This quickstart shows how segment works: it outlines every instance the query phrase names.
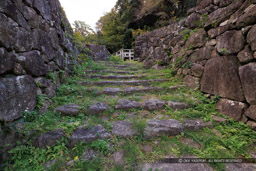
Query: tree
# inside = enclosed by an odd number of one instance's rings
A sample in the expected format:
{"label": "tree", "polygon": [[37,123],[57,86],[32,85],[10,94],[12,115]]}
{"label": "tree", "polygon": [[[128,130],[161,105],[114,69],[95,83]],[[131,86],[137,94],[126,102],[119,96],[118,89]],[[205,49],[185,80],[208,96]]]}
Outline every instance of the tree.
{"label": "tree", "polygon": [[75,21],[73,24],[74,28],[74,32],[79,32],[81,35],[86,36],[87,36],[91,34],[95,34],[94,30],[92,29],[90,25],[87,24],[83,21]]}

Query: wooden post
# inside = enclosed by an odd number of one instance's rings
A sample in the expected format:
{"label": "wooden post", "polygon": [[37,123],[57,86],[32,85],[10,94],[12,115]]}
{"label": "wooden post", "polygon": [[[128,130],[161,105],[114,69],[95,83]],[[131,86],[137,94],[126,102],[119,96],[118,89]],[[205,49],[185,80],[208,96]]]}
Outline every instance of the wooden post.
{"label": "wooden post", "polygon": [[131,61],[131,49],[129,49],[129,61]]}

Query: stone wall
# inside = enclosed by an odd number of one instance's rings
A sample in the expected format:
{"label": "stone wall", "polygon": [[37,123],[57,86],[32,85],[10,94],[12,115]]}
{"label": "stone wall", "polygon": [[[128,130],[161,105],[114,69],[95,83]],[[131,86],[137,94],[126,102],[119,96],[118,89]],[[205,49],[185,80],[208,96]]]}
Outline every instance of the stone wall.
{"label": "stone wall", "polygon": [[110,54],[107,49],[106,46],[102,45],[101,45],[89,44],[91,45],[86,45],[86,46],[89,50],[88,55],[92,57],[93,60],[100,61],[105,61],[109,59],[110,55]]}
{"label": "stone wall", "polygon": [[210,95],[214,95],[218,94],[221,98],[217,105],[218,110],[237,121],[242,121],[247,124],[256,129],[256,34],[256,0],[238,0],[234,1],[230,0],[223,1],[217,0],[202,0],[197,2],[198,5],[188,11],[188,17],[174,24],[168,26],[148,33],[137,38],[135,45],[135,56],[145,63],[148,68],[154,65],[160,65],[172,67],[175,74],[184,75],[184,82],[190,87],[194,89],[199,89],[203,92]]}
{"label": "stone wall", "polygon": [[[9,134],[5,134],[6,126],[11,124],[15,120],[19,119],[24,111],[33,110],[36,105],[36,95],[44,94],[50,98],[54,96],[56,89],[69,73],[72,72],[72,66],[78,53],[77,49],[72,43],[71,37],[72,29],[58,0],[1,0],[0,3],[0,124],[0,145],[7,144],[12,144],[18,137],[15,131]],[[50,103],[45,101],[43,109],[40,113],[43,113]]]}

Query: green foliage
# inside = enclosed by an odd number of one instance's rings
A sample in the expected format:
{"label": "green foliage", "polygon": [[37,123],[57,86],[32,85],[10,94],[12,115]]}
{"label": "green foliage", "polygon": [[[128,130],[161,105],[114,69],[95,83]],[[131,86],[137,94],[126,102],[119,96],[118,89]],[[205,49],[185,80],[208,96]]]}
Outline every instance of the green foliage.
{"label": "green foliage", "polygon": [[99,151],[103,154],[105,155],[109,152],[109,148],[108,141],[106,140],[102,140],[98,139],[100,140],[93,141],[90,146],[92,148]]}
{"label": "green foliage", "polygon": [[73,166],[73,170],[78,170],[85,171],[83,170],[90,171],[98,171],[103,170],[103,160],[100,158],[92,158],[94,159],[86,160],[80,160],[76,162],[75,163],[74,168]]}
{"label": "green foliage", "polygon": [[[66,143],[63,139],[62,142],[58,141],[56,145],[52,147],[48,147],[45,149],[37,148],[31,145],[23,145],[17,146],[13,148],[8,153],[12,155],[11,156],[8,161],[8,164],[5,170],[33,170],[44,171],[45,168],[44,168],[43,164],[48,161],[50,160],[54,160],[58,159],[62,157],[69,152],[66,146]],[[9,167],[10,164],[10,169]]]}
{"label": "green foliage", "polygon": [[147,124],[148,123],[144,120],[136,119],[134,120],[133,121],[133,127],[136,131],[138,134],[137,138],[139,139],[137,140],[143,140],[144,138],[144,129],[146,128]]}
{"label": "green foliage", "polygon": [[53,81],[53,83],[57,84],[56,83],[56,78],[55,73],[50,72],[46,75],[46,79],[47,78]]}
{"label": "green foliage", "polygon": [[37,109],[41,109],[41,108],[45,102],[46,101],[50,101],[49,97],[47,95],[43,94],[40,94],[36,96],[37,103],[36,107]]}
{"label": "green foliage", "polygon": [[200,20],[196,21],[195,20],[195,24],[200,28],[203,28],[208,20],[208,15],[207,14],[203,14],[200,16]]}
{"label": "green foliage", "polygon": [[221,50],[220,48],[220,53],[223,54],[224,54],[228,51],[227,50],[226,48],[222,48]]}
{"label": "green foliage", "polygon": [[124,145],[123,147],[124,153],[125,158],[129,165],[129,166],[136,165],[141,152],[139,148],[136,143],[133,142],[129,140],[127,140]]}
{"label": "green foliage", "polygon": [[29,122],[33,122],[36,118],[38,116],[38,112],[36,111],[26,111],[22,113],[22,119],[23,117],[24,121]]}
{"label": "green foliage", "polygon": [[124,62],[122,58],[120,56],[116,55],[112,55],[110,58],[110,61],[114,63],[120,63],[120,64]]}

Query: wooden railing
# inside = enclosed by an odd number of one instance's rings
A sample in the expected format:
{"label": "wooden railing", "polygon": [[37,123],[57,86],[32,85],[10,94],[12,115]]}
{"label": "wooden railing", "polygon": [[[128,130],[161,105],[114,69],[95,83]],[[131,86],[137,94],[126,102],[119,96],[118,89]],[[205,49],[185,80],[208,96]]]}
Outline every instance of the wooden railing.
{"label": "wooden railing", "polygon": [[131,61],[132,60],[134,60],[134,50],[132,49],[120,49],[117,53],[116,51],[116,55],[121,57],[123,60],[127,60],[127,59]]}

